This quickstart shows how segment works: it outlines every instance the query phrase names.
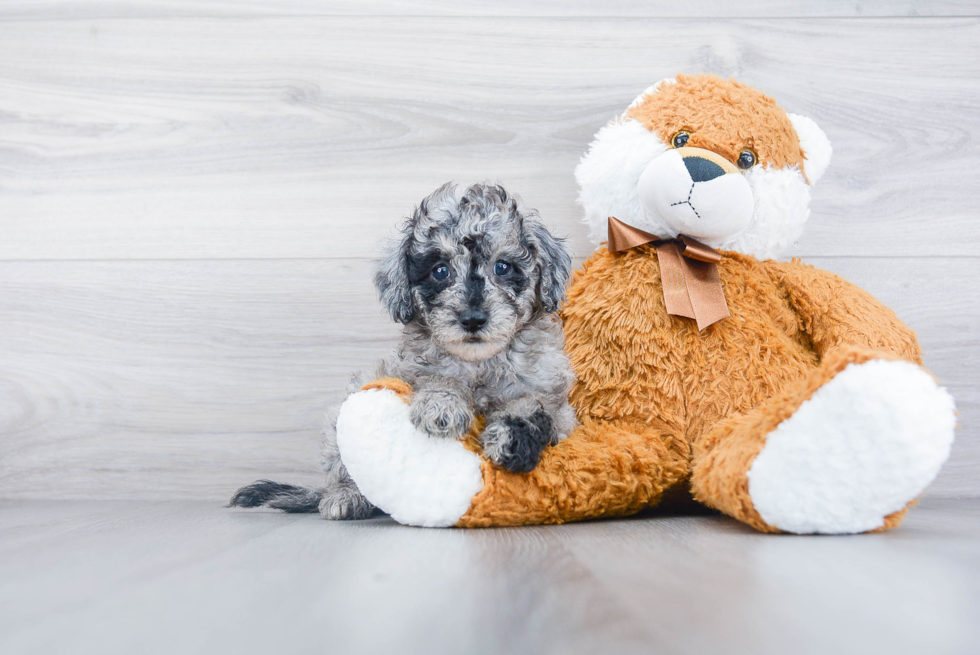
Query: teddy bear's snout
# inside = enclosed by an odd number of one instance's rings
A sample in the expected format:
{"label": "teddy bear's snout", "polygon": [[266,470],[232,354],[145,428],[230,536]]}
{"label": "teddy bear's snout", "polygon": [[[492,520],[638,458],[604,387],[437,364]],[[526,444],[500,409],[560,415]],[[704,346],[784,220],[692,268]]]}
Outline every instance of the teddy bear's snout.
{"label": "teddy bear's snout", "polygon": [[754,197],[748,180],[731,162],[714,152],[700,148],[683,147],[669,150],[649,163],[638,180],[638,194],[640,202],[647,215],[648,224],[658,236],[666,238],[683,234],[716,246],[745,229],[751,222],[754,210]]}

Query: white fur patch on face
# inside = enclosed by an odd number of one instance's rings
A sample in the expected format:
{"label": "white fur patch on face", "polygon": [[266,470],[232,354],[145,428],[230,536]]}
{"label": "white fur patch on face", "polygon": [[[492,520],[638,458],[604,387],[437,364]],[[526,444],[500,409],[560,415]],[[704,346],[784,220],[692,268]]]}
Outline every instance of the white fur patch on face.
{"label": "white fur patch on face", "polygon": [[754,506],[766,523],[787,532],[837,534],[866,532],[882,526],[884,517],[902,509],[930,484],[948,457],[954,437],[955,411],[953,399],[922,368],[907,362],[876,360],[862,364],[852,364],[821,388],[793,414],[768,435],[765,445],[748,472],[749,492]]}
{"label": "white fur patch on face", "polygon": [[[579,189],[578,202],[582,205],[592,241],[597,245],[607,239],[608,217],[613,216],[628,224],[658,236],[672,237],[680,233],[705,240],[714,247],[736,251],[763,259],[778,257],[799,239],[809,215],[810,188],[797,168],[776,169],[758,165],[740,176],[748,185],[754,205],[748,225],[739,231],[734,228],[742,217],[737,211],[731,225],[711,227],[693,224],[697,219],[687,206],[677,205],[677,215],[668,220],[654,212],[647,211],[641,198],[641,177],[654,161],[673,150],[636,120],[620,118],[601,129],[575,171]],[[724,204],[726,200],[735,204],[745,202],[749,194],[736,192],[734,196],[699,198],[699,202]],[[673,227],[672,221],[700,234],[687,233]],[[688,174],[673,167],[665,167],[664,173]],[[691,223],[685,222],[684,212],[691,214]]]}
{"label": "white fur patch on face", "polygon": [[[683,234],[717,247],[746,228],[752,218],[754,204],[751,188],[741,173],[725,174],[710,180],[694,182],[679,151],[670,150],[652,160],[640,176],[638,190],[640,201],[646,213],[643,224],[633,226],[663,237],[668,238]],[[660,227],[659,231],[651,230]]]}
{"label": "white fur patch on face", "polygon": [[484,361],[495,356],[504,350],[508,346],[509,341],[488,341],[472,342],[459,341],[457,342],[449,342],[440,344],[451,354],[463,361],[472,362]]}
{"label": "white fur patch on face", "polygon": [[369,501],[403,524],[427,527],[448,527],[456,524],[470,507],[473,496],[483,488],[480,457],[466,449],[460,441],[430,436],[417,430],[410,420],[409,406],[390,390],[372,389],[352,394],[342,405],[337,422],[337,442],[343,462],[358,488]]}
{"label": "white fur patch on face", "polygon": [[[607,239],[608,216],[614,216],[626,223],[656,234],[667,227],[647,224],[646,213],[641,205],[638,193],[638,182],[642,173],[653,159],[667,151],[668,146],[639,122],[629,119],[618,119],[599,130],[587,153],[576,168],[575,174],[579,187],[578,201],[585,210],[585,221],[589,227],[591,240],[596,244]],[[640,226],[646,223],[650,229]]]}
{"label": "white fur patch on face", "polygon": [[719,245],[723,250],[732,250],[753,256],[759,259],[770,259],[782,255],[795,243],[802,233],[809,216],[810,188],[797,168],[774,169],[757,166],[743,174],[751,189],[755,204],[751,223],[745,230]]}

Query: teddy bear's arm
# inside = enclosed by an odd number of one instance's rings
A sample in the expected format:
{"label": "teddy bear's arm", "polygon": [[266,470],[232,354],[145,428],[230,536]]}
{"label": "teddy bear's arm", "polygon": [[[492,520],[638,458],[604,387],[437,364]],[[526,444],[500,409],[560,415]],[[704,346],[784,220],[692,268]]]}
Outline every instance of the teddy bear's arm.
{"label": "teddy bear's arm", "polygon": [[831,273],[795,261],[787,263],[772,263],[773,276],[786,295],[788,301],[801,320],[803,331],[809,336],[815,352],[822,359],[829,353],[843,346],[855,346],[873,351],[888,353],[905,360],[921,364],[921,351],[915,333],[900,320],[893,311],[862,289]]}
{"label": "teddy bear's arm", "polygon": [[482,461],[483,487],[472,499],[471,508],[455,523],[459,527],[483,527],[554,523],[633,514],[658,502],[666,491],[684,480],[689,474],[691,451],[687,441],[677,436],[679,428],[653,418],[649,423],[632,420],[593,420],[586,417],[567,439],[545,450],[537,467],[529,473],[519,475]]}
{"label": "teddy bear's arm", "polygon": [[684,481],[690,472],[691,451],[682,426],[655,418],[645,421],[624,419],[596,420],[586,417],[565,440],[545,449],[538,465],[530,473],[517,474],[495,466],[478,454],[482,419],[477,419],[465,440],[435,439],[413,427],[410,417],[411,387],[401,380],[386,378],[365,385],[361,391],[351,395],[341,408],[337,423],[337,443],[342,459],[362,495],[398,521],[409,525],[476,527],[552,523],[631,514],[657,503],[665,491]]}

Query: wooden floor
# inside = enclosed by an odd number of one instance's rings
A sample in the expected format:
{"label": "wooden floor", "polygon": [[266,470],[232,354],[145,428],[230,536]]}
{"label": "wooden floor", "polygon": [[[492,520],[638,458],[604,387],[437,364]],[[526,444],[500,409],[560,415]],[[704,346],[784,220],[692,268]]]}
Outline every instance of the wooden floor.
{"label": "wooden floor", "polygon": [[25,653],[169,654],[436,653],[890,653],[977,653],[980,646],[980,500],[927,499],[896,532],[848,537],[762,536],[722,516],[657,516],[573,525],[475,531],[410,529],[383,518],[347,523],[326,522],[316,516],[224,509],[214,504],[177,501],[150,503],[119,501],[2,501],[0,511],[0,651],[6,655]]}

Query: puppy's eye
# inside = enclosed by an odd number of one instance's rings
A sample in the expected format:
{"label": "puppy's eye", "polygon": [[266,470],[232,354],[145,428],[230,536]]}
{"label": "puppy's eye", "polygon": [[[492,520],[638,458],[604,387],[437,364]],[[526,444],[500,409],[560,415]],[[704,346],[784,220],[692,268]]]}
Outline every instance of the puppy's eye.
{"label": "puppy's eye", "polygon": [[680,148],[686,146],[690,138],[690,134],[685,131],[680,131],[674,135],[671,141],[674,148]]}
{"label": "puppy's eye", "polygon": [[756,163],[756,155],[750,150],[743,150],[740,154],[736,164],[743,170],[747,170],[753,167]]}
{"label": "puppy's eye", "polygon": [[439,264],[432,270],[431,275],[432,278],[437,281],[442,281],[448,278],[450,273],[449,267],[445,264]]}
{"label": "puppy's eye", "polygon": [[494,264],[494,268],[493,270],[495,275],[502,277],[509,275],[513,269],[509,263],[502,261],[498,261]]}

